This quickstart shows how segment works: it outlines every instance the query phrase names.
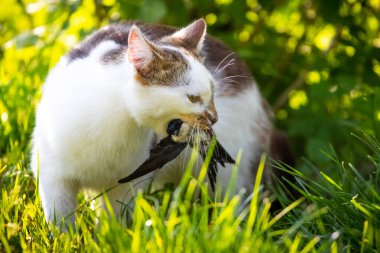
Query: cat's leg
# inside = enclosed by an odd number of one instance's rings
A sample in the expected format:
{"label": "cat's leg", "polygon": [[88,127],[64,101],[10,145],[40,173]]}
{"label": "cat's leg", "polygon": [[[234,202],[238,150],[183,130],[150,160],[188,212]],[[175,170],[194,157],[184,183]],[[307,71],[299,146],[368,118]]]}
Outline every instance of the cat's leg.
{"label": "cat's leg", "polygon": [[75,221],[75,210],[77,206],[77,196],[79,188],[76,182],[61,178],[57,178],[53,176],[51,177],[41,177],[39,184],[39,188],[42,204],[46,219],[51,222],[55,224],[60,224],[64,220],[65,224],[73,226]]}

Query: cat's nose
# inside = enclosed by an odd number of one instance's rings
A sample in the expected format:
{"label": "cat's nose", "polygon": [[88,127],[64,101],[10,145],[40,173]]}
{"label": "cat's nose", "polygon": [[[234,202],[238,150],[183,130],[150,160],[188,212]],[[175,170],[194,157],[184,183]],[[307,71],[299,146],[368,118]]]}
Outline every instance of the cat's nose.
{"label": "cat's nose", "polygon": [[218,119],[218,116],[216,112],[208,111],[205,113],[207,114],[207,118],[210,120],[211,124],[212,125],[216,123]]}
{"label": "cat's nose", "polygon": [[211,101],[208,108],[207,108],[206,112],[206,116],[207,116],[211,123],[211,125],[215,124],[218,120],[218,114],[216,110],[215,105],[213,100],[211,100]]}

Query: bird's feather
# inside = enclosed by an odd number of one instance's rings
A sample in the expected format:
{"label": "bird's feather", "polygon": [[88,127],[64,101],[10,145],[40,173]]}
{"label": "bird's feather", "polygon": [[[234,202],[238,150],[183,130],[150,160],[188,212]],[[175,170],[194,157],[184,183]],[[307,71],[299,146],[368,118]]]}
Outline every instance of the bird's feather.
{"label": "bird's feather", "polygon": [[[186,147],[189,143],[181,142],[176,142],[171,138],[171,135],[161,140],[156,147],[151,150],[149,158],[142,163],[133,173],[117,182],[121,183],[125,183],[138,178],[147,174],[157,169],[161,169],[164,165],[171,161],[179,155]],[[218,163],[225,167],[225,163],[235,163],[234,159],[233,159],[219,142],[215,140],[216,142],[210,161],[208,168],[207,173],[212,191],[215,191],[215,187],[217,175],[218,171],[217,164]],[[210,145],[203,143],[203,147],[200,147],[198,150],[203,160],[206,158]]]}
{"label": "bird's feather", "polygon": [[149,158],[142,163],[133,173],[117,182],[121,183],[125,183],[145,175],[157,169],[161,168],[166,164],[171,161],[179,155],[185,148],[187,144],[186,143],[174,142],[171,138],[171,136],[168,136],[160,141],[158,145],[151,150]]}

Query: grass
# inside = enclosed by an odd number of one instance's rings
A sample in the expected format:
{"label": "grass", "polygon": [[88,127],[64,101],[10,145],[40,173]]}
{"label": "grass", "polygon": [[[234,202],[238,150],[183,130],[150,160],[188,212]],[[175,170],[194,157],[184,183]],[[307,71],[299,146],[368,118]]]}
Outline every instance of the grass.
{"label": "grass", "polygon": [[[51,13],[49,7],[28,17],[35,23],[26,29],[22,27],[28,21],[11,11],[19,6],[13,3],[5,8],[15,21],[15,27],[3,30],[8,33],[1,38],[0,65],[0,252],[158,252],[352,252],[380,252],[380,143],[368,134],[362,133],[351,142],[351,146],[367,148],[367,156],[359,155],[354,159],[361,162],[356,165],[341,160],[340,156],[348,157],[352,154],[338,154],[332,149],[323,156],[329,158],[329,162],[305,160],[299,168],[290,168],[282,164],[275,164],[278,168],[296,176],[297,185],[282,179],[278,181],[282,187],[271,189],[277,199],[284,207],[276,212],[270,212],[273,196],[268,196],[258,182],[247,201],[241,195],[229,195],[225,198],[211,199],[204,184],[205,170],[200,178],[193,178],[186,174],[180,186],[175,189],[168,188],[152,193],[139,192],[135,199],[135,210],[126,227],[122,225],[111,215],[102,209],[93,210],[93,206],[82,196],[78,196],[81,204],[76,213],[76,227],[63,234],[60,228],[46,223],[41,207],[36,181],[29,170],[28,159],[28,145],[34,120],[34,112],[40,96],[41,86],[48,72],[68,49],[66,42],[74,36],[79,40],[86,34],[81,25],[69,25],[70,16],[76,12],[74,5],[67,14],[62,7]],[[290,199],[286,194],[289,184],[301,194],[298,199]],[[88,14],[83,19],[84,6],[78,8],[82,15],[73,15],[77,20],[94,21],[94,15]],[[46,24],[46,32],[38,38],[30,29]],[[366,107],[346,107],[347,111],[364,111]],[[372,105],[368,100],[358,100],[359,106]],[[368,110],[367,115],[377,115],[376,103],[373,103],[373,112]],[[325,118],[313,115],[319,122],[326,122]],[[333,114],[334,119],[346,121],[338,114]],[[353,117],[361,121],[364,117],[359,113]],[[327,117],[327,127],[336,129],[336,125],[330,125]],[[295,126],[307,130],[309,125]],[[309,148],[302,146],[310,156]],[[341,97],[331,93],[338,101]],[[91,23],[86,26],[92,28],[96,25]],[[379,125],[374,121],[373,130]],[[309,136],[315,141],[318,136]],[[264,159],[259,168],[264,168]],[[320,96],[327,96],[323,91]],[[272,162],[266,158],[265,163]],[[315,154],[321,153],[312,149]],[[259,169],[258,178],[262,175]]]}
{"label": "grass", "polygon": [[[339,176],[334,178],[310,164],[308,168],[320,171],[319,178],[311,178],[300,171],[277,163],[278,168],[296,176],[297,184],[292,186],[303,196],[293,201],[286,196],[286,185],[293,183],[284,181],[283,187],[277,188],[275,195],[285,207],[274,213],[270,212],[271,203],[260,184],[260,179],[266,162],[271,162],[263,156],[258,170],[256,183],[253,192],[247,200],[241,195],[228,195],[224,198],[210,199],[206,185],[202,183],[206,173],[205,166],[198,179],[190,176],[191,162],[179,187],[175,189],[166,189],[150,194],[139,192],[135,199],[135,209],[128,225],[121,225],[113,215],[106,197],[105,202],[109,214],[102,209],[93,210],[92,204],[81,198],[81,206],[76,212],[76,227],[63,234],[59,228],[45,222],[35,181],[23,160],[0,165],[0,181],[2,188],[0,203],[0,252],[23,251],[32,252],[204,252],[375,252],[380,249],[380,179],[380,144],[369,135],[362,134],[359,140],[369,147],[369,155],[366,159],[371,162],[371,174],[365,179],[354,165],[340,161],[332,149],[330,153],[331,164]],[[234,174],[239,170],[235,167]]]}

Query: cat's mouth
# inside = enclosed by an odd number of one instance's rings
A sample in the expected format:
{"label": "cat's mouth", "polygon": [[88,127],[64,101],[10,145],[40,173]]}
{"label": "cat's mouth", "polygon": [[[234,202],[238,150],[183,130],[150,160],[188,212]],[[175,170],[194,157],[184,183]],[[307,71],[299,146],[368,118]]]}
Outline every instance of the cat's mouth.
{"label": "cat's mouth", "polygon": [[174,141],[179,142],[184,142],[193,145],[201,143],[209,143],[213,136],[213,132],[211,126],[213,123],[204,115],[198,115],[194,116],[187,116],[181,117],[184,119],[175,119],[170,121],[167,128],[167,133],[171,136]]}

